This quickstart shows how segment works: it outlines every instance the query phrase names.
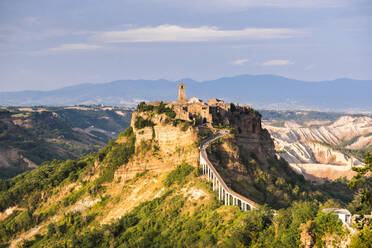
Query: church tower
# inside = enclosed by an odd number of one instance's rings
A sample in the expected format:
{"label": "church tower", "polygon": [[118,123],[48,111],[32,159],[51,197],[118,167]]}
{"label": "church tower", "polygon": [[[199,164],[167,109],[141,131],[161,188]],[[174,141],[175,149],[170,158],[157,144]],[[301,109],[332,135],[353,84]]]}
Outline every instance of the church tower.
{"label": "church tower", "polygon": [[179,89],[178,98],[179,102],[185,103],[186,102],[185,91],[185,85],[184,83],[180,83],[179,85]]}

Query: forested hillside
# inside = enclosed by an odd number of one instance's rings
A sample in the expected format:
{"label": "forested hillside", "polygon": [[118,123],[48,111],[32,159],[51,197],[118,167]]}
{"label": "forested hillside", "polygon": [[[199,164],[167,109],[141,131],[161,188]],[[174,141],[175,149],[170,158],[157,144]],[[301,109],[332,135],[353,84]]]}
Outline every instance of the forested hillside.
{"label": "forested hillside", "polygon": [[0,177],[10,177],[25,170],[35,168],[43,162],[58,159],[64,160],[69,159],[75,159],[91,152],[93,152],[104,146],[109,140],[115,137],[130,124],[131,110],[120,108],[85,106],[79,107],[36,107],[30,108],[14,107],[2,108],[0,112]]}
{"label": "forested hillside", "polygon": [[[199,126],[194,122],[177,119],[174,110],[161,103],[156,107],[142,104],[132,116],[131,126],[100,150],[75,160],[45,162],[37,168],[10,179],[0,179],[0,247],[175,247],[300,247],[309,244],[318,247],[346,246],[359,247],[368,243],[372,240],[368,224],[353,227],[360,232],[353,236],[349,230],[333,212],[323,212],[325,208],[348,208],[354,214],[367,214],[372,210],[370,204],[364,200],[360,184],[354,180],[354,190],[349,189],[343,180],[316,186],[293,173],[285,161],[276,159],[272,141],[266,130],[261,129],[259,112],[246,108],[235,108],[216,122],[230,120],[230,126]],[[199,143],[220,129],[230,130],[229,134],[213,143],[208,150],[208,155],[231,188],[260,203],[254,210],[243,212],[236,206],[224,206],[202,172],[198,161]]]}

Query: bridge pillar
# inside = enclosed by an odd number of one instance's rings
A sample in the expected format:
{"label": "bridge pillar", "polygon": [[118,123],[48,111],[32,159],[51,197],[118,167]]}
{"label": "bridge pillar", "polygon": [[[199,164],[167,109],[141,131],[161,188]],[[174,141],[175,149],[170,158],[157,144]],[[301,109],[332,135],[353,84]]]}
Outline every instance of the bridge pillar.
{"label": "bridge pillar", "polygon": [[213,175],[214,189],[215,192],[217,189],[217,183],[216,178],[214,173]]}
{"label": "bridge pillar", "polygon": [[213,173],[211,170],[211,174],[212,188],[213,192],[215,190],[214,187],[214,180]]}
{"label": "bridge pillar", "polygon": [[215,182],[215,178],[213,172],[212,175],[212,190],[215,191],[216,187]]}
{"label": "bridge pillar", "polygon": [[221,200],[221,184],[218,180],[218,192],[219,200]]}

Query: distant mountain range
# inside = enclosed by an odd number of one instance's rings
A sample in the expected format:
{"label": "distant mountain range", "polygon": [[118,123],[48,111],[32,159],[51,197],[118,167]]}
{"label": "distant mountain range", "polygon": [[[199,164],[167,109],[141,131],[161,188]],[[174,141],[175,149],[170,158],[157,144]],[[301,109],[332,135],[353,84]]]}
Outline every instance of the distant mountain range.
{"label": "distant mountain range", "polygon": [[[226,101],[242,104],[250,104],[256,108],[287,109],[307,109],[327,111],[359,111],[372,112],[372,80],[339,79],[331,81],[311,82],[301,81],[273,75],[242,75],[231,77],[227,77],[209,81],[199,82],[189,79],[180,80],[186,83],[186,91],[187,97],[196,97],[206,100],[210,98],[220,98]],[[0,105],[15,105],[20,106],[43,105],[78,105],[99,104],[121,106],[135,106],[139,101],[172,100],[177,99],[177,81],[159,80],[120,80],[107,83],[93,84],[88,83],[49,91],[34,91],[0,92]]]}

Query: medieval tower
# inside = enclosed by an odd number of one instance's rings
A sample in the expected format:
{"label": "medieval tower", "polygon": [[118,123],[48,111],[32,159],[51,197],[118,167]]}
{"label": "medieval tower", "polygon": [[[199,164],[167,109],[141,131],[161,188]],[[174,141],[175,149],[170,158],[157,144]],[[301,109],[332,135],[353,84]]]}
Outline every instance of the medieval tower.
{"label": "medieval tower", "polygon": [[182,103],[186,102],[185,91],[185,85],[184,83],[180,83],[179,86],[179,91],[178,98],[179,102],[183,102]]}

